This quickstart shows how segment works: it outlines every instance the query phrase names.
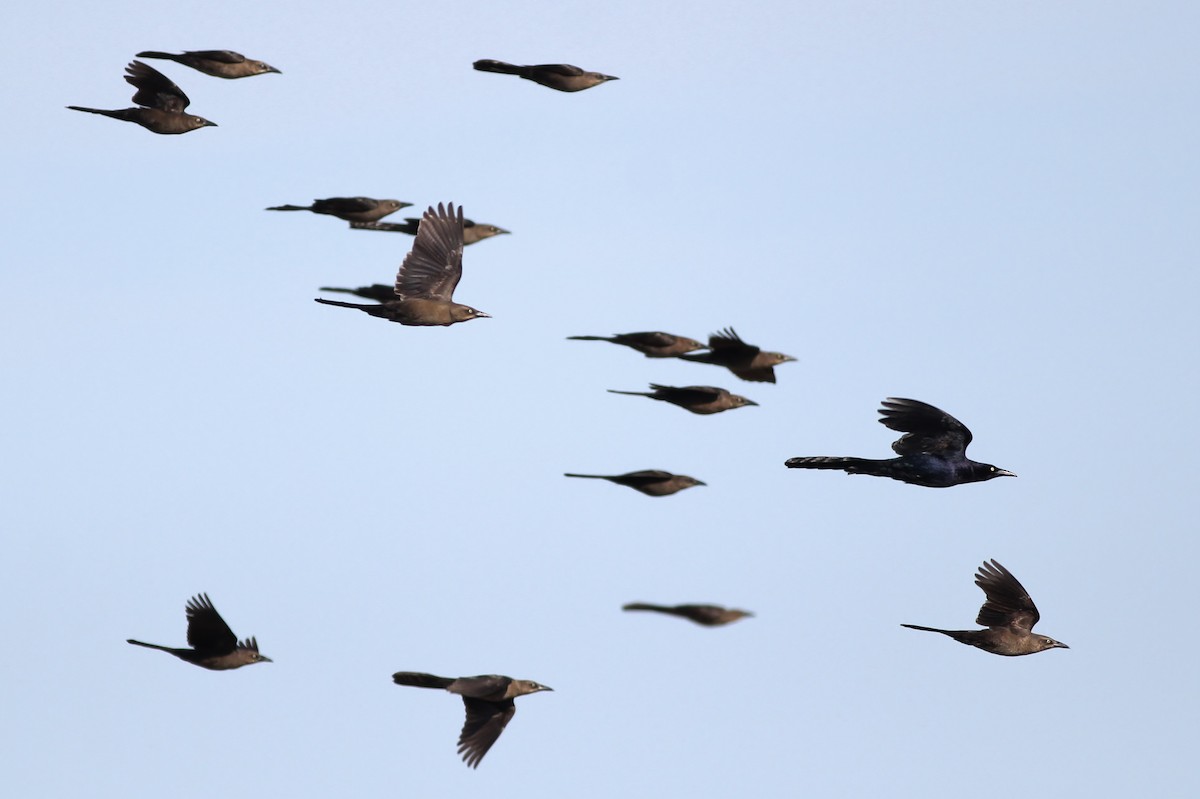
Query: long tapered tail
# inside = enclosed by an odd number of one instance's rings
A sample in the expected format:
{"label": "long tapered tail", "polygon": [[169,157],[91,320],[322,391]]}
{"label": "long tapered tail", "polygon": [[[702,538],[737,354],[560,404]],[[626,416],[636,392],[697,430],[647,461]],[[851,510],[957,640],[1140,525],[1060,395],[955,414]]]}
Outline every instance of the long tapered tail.
{"label": "long tapered tail", "polygon": [[126,116],[123,110],[111,110],[99,109],[69,105],[67,108],[73,110],[102,115],[113,118],[125,120]]}
{"label": "long tapered tail", "polygon": [[612,390],[608,390],[607,389],[608,393],[612,393],[635,396],[639,396],[654,397],[653,393],[647,392],[636,392],[630,391]]}
{"label": "long tapered tail", "polygon": [[312,210],[312,206],[301,206],[288,204],[280,206],[266,208],[265,210],[284,211],[308,211]]}
{"label": "long tapered tail", "polygon": [[392,679],[396,684],[401,685],[426,688],[445,689],[454,682],[454,678],[446,678],[426,673],[412,672],[395,672]]}
{"label": "long tapered tail", "polygon": [[490,59],[476,60],[473,65],[475,70],[506,74],[521,74],[521,67],[501,61]]}
{"label": "long tapered tail", "polygon": [[139,646],[173,653],[172,648],[164,646],[144,642],[133,639],[127,639],[127,643]]}
{"label": "long tapered tail", "polygon": [[832,470],[843,470],[849,473],[872,473],[876,467],[885,461],[850,457],[834,457],[817,456],[813,457],[795,457],[785,461],[785,466],[789,468],[819,469]]}
{"label": "long tapered tail", "polygon": [[[365,310],[377,308],[377,305],[352,303],[321,298],[314,298],[314,301],[322,304]],[[329,289],[321,289],[324,290],[331,290]]]}
{"label": "long tapered tail", "polygon": [[647,603],[634,602],[623,605],[622,609],[627,611],[636,610],[642,610],[662,612],[672,612],[674,608],[669,608],[664,606]]}
{"label": "long tapered tail", "polygon": [[594,336],[569,336],[566,340],[576,340],[597,341],[595,340],[604,341],[612,341],[612,339],[608,337]]}
{"label": "long tapered tail", "polygon": [[900,625],[910,629],[933,632],[948,636],[961,643],[969,645],[975,645],[980,633],[977,631],[962,631],[948,630],[923,626],[907,624]]}
{"label": "long tapered tail", "polygon": [[164,59],[176,61],[179,59],[179,56],[173,54],[157,51],[143,51],[136,54],[136,57],[141,58],[147,58]]}
{"label": "long tapered tail", "polygon": [[320,287],[319,291],[329,292],[354,294],[357,289],[336,287]]}
{"label": "long tapered tail", "polygon": [[581,474],[573,473],[564,473],[564,476],[571,477],[579,478],[600,479],[607,479],[606,476],[598,475]]}

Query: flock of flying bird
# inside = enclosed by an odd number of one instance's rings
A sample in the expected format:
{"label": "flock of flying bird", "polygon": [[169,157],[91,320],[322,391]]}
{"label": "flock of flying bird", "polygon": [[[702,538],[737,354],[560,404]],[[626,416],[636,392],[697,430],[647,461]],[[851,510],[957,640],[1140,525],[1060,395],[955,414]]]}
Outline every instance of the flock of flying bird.
{"label": "flock of flying bird", "polygon": [[[463,247],[510,231],[465,219],[461,206],[440,203],[402,224],[380,221],[411,203],[364,197],[338,197],[315,200],[310,206],[284,205],[266,209],[276,211],[308,211],[347,220],[351,228],[405,233],[416,237],[392,285],[378,284],[356,288],[322,287],[322,291],[347,293],[373,302],[355,303],[318,298],[318,303],[361,310],[370,315],[408,326],[446,326],[490,315],[452,299],[461,276]],[[948,487],[1015,474],[965,456],[973,435],[965,425],[932,405],[912,399],[890,398],[883,400],[879,422],[902,435],[891,445],[896,457],[886,459],[816,456],[790,458],[787,468],[833,470],[884,477],[924,487]],[[952,630],[905,624],[910,629],[936,632],[994,654],[1014,657],[1067,646],[1051,638],[1031,632],[1040,615],[1028,592],[1007,569],[992,559],[981,564],[974,578],[987,597],[975,620],[982,630]],[[539,683],[500,675],[448,678],[425,673],[404,671],[393,674],[395,684],[444,690],[462,696],[467,716],[458,741],[458,752],[469,767],[476,767],[515,714],[515,697],[553,689]],[[774,366],[797,359],[746,343],[731,327],[711,335],[707,343],[659,331],[568,338],[606,341],[632,348],[649,358],[675,358],[724,367],[743,381],[775,383]],[[186,603],[188,648],[175,648],[129,639],[130,644],[164,651],[184,661],[211,670],[228,670],[272,660],[260,653],[255,637],[239,640],[204,593]],[[171,79],[136,59],[127,66],[125,80],[135,87],[134,108],[110,110],[73,106],[67,108],[133,122],[159,134],[180,134],[217,124],[185,112],[190,99]],[[489,59],[474,62],[475,70],[514,75],[560,91],[578,92],[618,78],[564,64],[519,66]],[[609,390],[613,393],[658,399],[704,416],[758,403],[723,388],[651,384],[649,392]],[[136,57],[170,60],[215,77],[234,79],[281,71],[228,50],[175,53],[142,51]],[[569,477],[607,480],[656,498],[706,483],[660,470],[644,470],[618,475],[565,474]],[[703,603],[668,606],[637,602],[625,605],[623,610],[656,612],[683,617],[703,626],[721,626],[754,614]]]}

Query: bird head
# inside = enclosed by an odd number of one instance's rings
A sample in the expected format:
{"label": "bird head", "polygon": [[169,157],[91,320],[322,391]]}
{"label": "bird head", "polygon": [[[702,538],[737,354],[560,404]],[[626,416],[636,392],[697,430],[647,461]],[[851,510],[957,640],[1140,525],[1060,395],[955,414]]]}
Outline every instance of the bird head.
{"label": "bird head", "polygon": [[972,477],[974,481],[984,481],[1000,477],[1007,476],[1016,477],[1017,475],[1010,471],[988,464],[979,463],[975,465]]}
{"label": "bird head", "polygon": [[492,318],[488,314],[466,305],[456,304],[451,310],[453,322],[462,322],[477,318]]}
{"label": "bird head", "polygon": [[255,74],[275,73],[282,74],[280,70],[269,65],[262,61],[250,60],[246,60],[253,68]]}
{"label": "bird head", "polygon": [[189,118],[189,122],[193,127],[194,130],[205,126],[210,126],[217,127],[217,123],[208,120],[202,117],[191,115]]}
{"label": "bird head", "polygon": [[740,395],[731,395],[732,407],[751,406],[757,406],[758,403]]}
{"label": "bird head", "polygon": [[1069,646],[1053,639],[1047,636],[1040,636],[1035,636],[1039,647],[1038,651],[1042,651],[1054,648],[1060,648],[1069,649]]}

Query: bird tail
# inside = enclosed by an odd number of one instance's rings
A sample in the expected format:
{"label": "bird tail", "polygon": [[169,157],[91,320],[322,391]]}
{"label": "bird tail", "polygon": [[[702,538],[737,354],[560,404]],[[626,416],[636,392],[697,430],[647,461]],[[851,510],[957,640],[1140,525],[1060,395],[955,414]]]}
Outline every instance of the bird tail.
{"label": "bird tail", "polygon": [[453,683],[455,679],[442,677],[426,673],[412,672],[395,672],[392,679],[396,684],[401,685],[426,688],[445,689]]}
{"label": "bird tail", "polygon": [[652,393],[646,392],[636,392],[628,391],[612,390],[608,390],[607,389],[608,393],[613,393],[626,395],[639,396],[645,396],[649,397],[654,396]]}
{"label": "bird tail", "polygon": [[156,51],[143,51],[136,54],[136,57],[141,58],[150,58],[161,59],[176,60],[177,56],[168,53]]}
{"label": "bird tail", "polygon": [[785,461],[785,466],[789,468],[821,469],[830,470],[843,470],[849,473],[870,473],[870,468],[881,462],[876,460],[850,457],[831,457],[819,456],[817,457],[795,457]]}
{"label": "bird tail", "polygon": [[573,473],[564,473],[564,476],[571,477],[580,478],[607,479],[603,476],[597,475],[579,474]]}
{"label": "bird tail", "polygon": [[147,648],[171,652],[171,648],[160,645],[152,644],[132,639],[127,639],[127,643]]}
{"label": "bird tail", "polygon": [[476,60],[473,65],[475,70],[505,74],[521,74],[521,69],[519,66],[496,60],[490,59]]}
{"label": "bird tail", "polygon": [[102,115],[113,118],[125,120],[127,119],[126,109],[116,110],[109,110],[84,107],[70,105],[66,108],[73,110]]}
{"label": "bird tail", "polygon": [[351,288],[329,287],[320,287],[318,291],[340,293],[354,294],[356,290]]}
{"label": "bird tail", "polygon": [[634,602],[623,605],[622,609],[627,611],[636,610],[658,611],[663,612],[669,610],[668,608],[658,605],[647,603]]}
{"label": "bird tail", "polygon": [[280,206],[266,208],[265,210],[286,211],[307,211],[312,210],[312,206],[301,206],[288,204]]}
{"label": "bird tail", "polygon": [[[335,306],[359,309],[368,309],[378,307],[374,305],[351,303],[321,298],[314,298],[315,301],[319,303]],[[324,290],[332,290],[330,289],[321,289]]]}
{"label": "bird tail", "polygon": [[569,336],[566,340],[580,340],[593,341],[597,340],[604,341],[609,341],[613,340],[607,337],[595,336]]}

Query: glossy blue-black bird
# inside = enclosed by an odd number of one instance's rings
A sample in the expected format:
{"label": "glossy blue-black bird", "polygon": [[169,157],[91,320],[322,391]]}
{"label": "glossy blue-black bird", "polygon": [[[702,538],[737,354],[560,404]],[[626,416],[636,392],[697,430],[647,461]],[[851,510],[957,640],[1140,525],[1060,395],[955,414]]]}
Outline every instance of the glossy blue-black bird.
{"label": "glossy blue-black bird", "polygon": [[880,423],[891,429],[905,433],[891,446],[899,457],[879,460],[850,457],[795,457],[784,462],[788,468],[825,469],[842,470],[850,474],[865,474],[890,478],[913,484],[931,487],[948,487],[966,483],[983,481],[1003,476],[1016,476],[1013,472],[966,458],[965,451],[973,438],[969,429],[955,418],[934,406],[913,399],[887,398],[882,403]]}

